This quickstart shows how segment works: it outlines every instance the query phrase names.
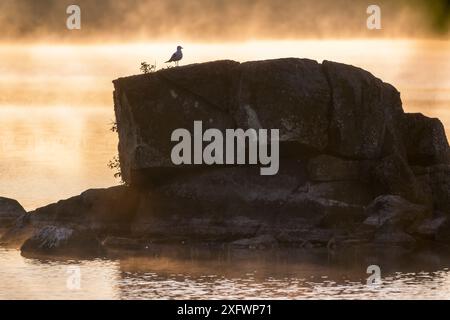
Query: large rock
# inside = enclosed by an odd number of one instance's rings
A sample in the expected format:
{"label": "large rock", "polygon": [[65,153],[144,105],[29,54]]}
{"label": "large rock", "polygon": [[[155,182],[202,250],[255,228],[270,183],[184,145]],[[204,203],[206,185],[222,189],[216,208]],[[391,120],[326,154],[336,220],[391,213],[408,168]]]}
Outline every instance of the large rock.
{"label": "large rock", "polygon": [[180,171],[175,169],[170,157],[172,147],[171,136],[174,129],[185,128],[192,132],[193,120],[202,121],[203,129],[216,128],[224,132],[226,128],[280,129],[280,142],[287,146],[283,151],[295,153],[324,150],[328,143],[328,115],[330,103],[330,88],[319,64],[315,61],[303,59],[281,59],[269,61],[251,62],[240,64],[230,61],[220,61],[160,71],[156,73],[119,79],[114,81],[115,89],[114,98],[119,140],[119,155],[123,180],[131,184],[143,184],[149,180],[158,180],[160,176],[167,176]]}
{"label": "large rock", "polygon": [[[158,71],[154,73],[118,79],[114,81],[114,103],[119,135],[119,154],[122,176],[126,183],[136,185],[164,181],[167,177],[176,176],[185,171],[191,172],[192,167],[175,167],[170,158],[171,150],[174,144],[170,140],[172,130],[179,128],[192,129],[194,120],[202,120],[203,129],[216,128],[223,131],[227,128],[280,129],[281,156],[305,158],[322,153],[326,153],[352,160],[375,160],[397,154],[407,163],[419,163],[430,165],[445,162],[448,148],[443,128],[439,121],[419,115],[404,115],[399,91],[366,71],[352,66],[326,61],[321,65],[310,59],[284,59],[239,63],[231,61],[218,61]],[[419,141],[418,145],[412,144],[412,140]]]}
{"label": "large rock", "polygon": [[[162,70],[153,73],[114,80],[114,99],[119,139],[119,154],[122,177],[127,186],[85,191],[80,195],[36,210],[21,217],[2,239],[30,239],[24,249],[36,250],[64,234],[60,247],[78,247],[78,239],[72,244],[72,234],[93,235],[98,242],[109,248],[141,248],[156,242],[182,243],[199,241],[247,247],[255,246],[290,245],[303,247],[326,246],[333,249],[342,244],[371,242],[411,247],[422,237],[446,243],[448,232],[450,173],[447,159],[449,148],[442,126],[438,120],[404,113],[398,90],[366,71],[352,66],[327,61],[322,64],[309,60],[292,58],[241,63],[230,61],[219,61]],[[184,128],[192,131],[194,122],[201,120],[204,129],[280,129],[280,160],[278,174],[271,176],[261,176],[259,165],[213,166],[175,166],[170,159],[172,147],[171,136],[174,129]]]}

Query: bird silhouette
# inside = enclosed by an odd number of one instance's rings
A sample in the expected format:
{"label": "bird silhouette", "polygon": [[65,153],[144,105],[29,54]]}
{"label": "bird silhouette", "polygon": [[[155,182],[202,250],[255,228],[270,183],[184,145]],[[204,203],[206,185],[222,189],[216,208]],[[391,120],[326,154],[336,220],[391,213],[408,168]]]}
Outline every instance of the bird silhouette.
{"label": "bird silhouette", "polygon": [[177,66],[179,65],[179,61],[183,58],[182,48],[183,49],[181,46],[177,46],[177,51],[174,53],[173,54],[169,60],[164,63],[168,63],[175,62],[176,67]]}

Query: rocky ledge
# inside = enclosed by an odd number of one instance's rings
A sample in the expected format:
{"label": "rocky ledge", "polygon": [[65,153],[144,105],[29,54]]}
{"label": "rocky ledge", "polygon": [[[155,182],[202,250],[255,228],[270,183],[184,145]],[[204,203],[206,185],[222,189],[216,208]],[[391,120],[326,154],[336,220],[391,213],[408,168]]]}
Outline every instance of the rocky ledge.
{"label": "rocky ledge", "polygon": [[[156,243],[202,243],[228,245],[238,248],[260,248],[277,246],[324,247],[333,250],[341,246],[360,245],[400,246],[407,249],[450,244],[450,150],[441,121],[418,114],[404,113],[399,92],[392,86],[357,67],[326,61],[321,64],[307,59],[281,59],[242,63],[222,61],[191,65],[115,80],[114,102],[119,138],[119,157],[122,176],[126,185],[105,189],[89,190],[78,196],[21,215],[2,237],[4,243],[21,245],[23,252],[59,253],[74,249],[98,253],[111,248],[145,249]],[[175,166],[171,160],[171,133],[178,128],[193,128],[193,121],[202,121],[205,129],[279,129],[280,157],[279,172],[272,176],[261,176],[257,167],[245,165]]]}
{"label": "rocky ledge", "polygon": [[27,212],[24,209],[16,200],[2,197],[0,197],[0,235],[14,225],[15,221]]}

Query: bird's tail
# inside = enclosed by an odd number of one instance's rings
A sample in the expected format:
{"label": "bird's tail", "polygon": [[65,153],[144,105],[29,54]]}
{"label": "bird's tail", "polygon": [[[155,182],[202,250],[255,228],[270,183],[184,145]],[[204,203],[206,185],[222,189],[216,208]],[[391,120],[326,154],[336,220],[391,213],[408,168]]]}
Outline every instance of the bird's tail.
{"label": "bird's tail", "polygon": [[170,59],[169,61],[163,62],[166,63],[170,63],[171,61]]}

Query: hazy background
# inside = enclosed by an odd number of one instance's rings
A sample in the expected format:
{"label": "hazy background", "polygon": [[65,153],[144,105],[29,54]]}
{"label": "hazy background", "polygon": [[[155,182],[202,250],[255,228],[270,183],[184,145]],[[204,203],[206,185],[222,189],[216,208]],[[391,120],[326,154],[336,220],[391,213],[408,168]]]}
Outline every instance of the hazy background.
{"label": "hazy background", "polygon": [[[211,41],[215,42],[260,39],[339,38],[372,37],[376,36],[389,37],[444,37],[448,35],[450,3],[448,0],[379,0],[375,1],[353,0],[285,0],[281,1],[267,0],[131,0],[124,1],[108,0],[0,0],[0,41],[85,41],[158,40]],[[82,9],[82,32],[70,32],[65,27],[66,16],[65,11],[69,4],[78,4]],[[374,33],[366,29],[366,8],[373,3],[382,7],[383,30]]]}

